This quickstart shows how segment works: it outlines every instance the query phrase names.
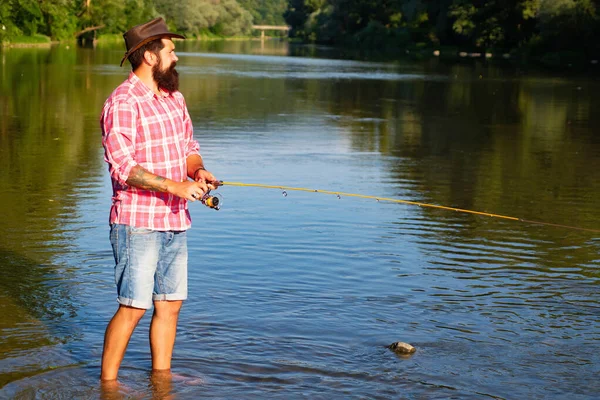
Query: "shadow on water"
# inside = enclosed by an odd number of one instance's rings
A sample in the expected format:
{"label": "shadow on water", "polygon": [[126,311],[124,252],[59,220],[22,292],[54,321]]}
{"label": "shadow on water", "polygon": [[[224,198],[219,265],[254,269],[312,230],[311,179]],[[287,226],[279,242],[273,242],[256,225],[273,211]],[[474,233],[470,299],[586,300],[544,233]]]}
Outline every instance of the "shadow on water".
{"label": "shadow on water", "polygon": [[56,368],[81,363],[69,350],[69,343],[80,337],[80,329],[70,324],[76,318],[81,300],[75,295],[78,285],[75,274],[78,266],[69,262],[77,235],[69,224],[78,216],[77,206],[80,186],[86,187],[90,178],[98,175],[98,132],[97,117],[104,95],[85,91],[90,76],[76,71],[73,65],[84,62],[90,54],[75,52],[63,46],[46,49],[5,49],[0,52],[0,188],[0,206],[5,212],[0,222],[2,278],[0,282],[0,306],[2,317],[0,321],[0,385]]}
{"label": "shadow on water", "polygon": [[0,282],[0,307],[3,316],[0,329],[3,340],[0,344],[0,357],[3,361],[0,371],[0,387],[11,381],[42,372],[53,368],[57,360],[49,360],[46,356],[35,360],[29,357],[38,352],[43,353],[43,349],[49,349],[52,354],[52,347],[59,344],[65,339],[65,332],[54,331],[53,322],[72,314],[75,310],[75,304],[61,300],[70,298],[73,294],[60,287],[58,273],[53,265],[45,263],[35,262],[11,251],[0,249],[0,263],[3,269],[3,278]]}

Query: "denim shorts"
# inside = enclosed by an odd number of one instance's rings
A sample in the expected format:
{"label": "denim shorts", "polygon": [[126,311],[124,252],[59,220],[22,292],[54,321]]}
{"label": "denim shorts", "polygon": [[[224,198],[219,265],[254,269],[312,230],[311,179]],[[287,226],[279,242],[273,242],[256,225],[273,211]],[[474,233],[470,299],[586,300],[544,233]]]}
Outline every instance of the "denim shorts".
{"label": "denim shorts", "polygon": [[152,307],[153,301],[176,300],[187,300],[187,266],[188,260],[186,231],[156,231],[144,228],[138,228],[120,224],[111,224],[110,239],[115,260],[115,278],[118,296],[117,300],[120,304],[137,308],[148,309]]}

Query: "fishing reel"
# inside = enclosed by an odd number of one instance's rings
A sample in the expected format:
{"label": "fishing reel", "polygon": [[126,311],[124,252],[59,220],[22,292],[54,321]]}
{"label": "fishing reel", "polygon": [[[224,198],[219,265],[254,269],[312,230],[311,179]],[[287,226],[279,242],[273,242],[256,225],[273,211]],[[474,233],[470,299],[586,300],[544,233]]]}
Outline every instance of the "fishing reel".
{"label": "fishing reel", "polygon": [[214,209],[218,211],[220,208],[222,201],[222,196],[219,194],[211,195],[209,190],[199,199],[200,202],[206,206],[210,208]]}

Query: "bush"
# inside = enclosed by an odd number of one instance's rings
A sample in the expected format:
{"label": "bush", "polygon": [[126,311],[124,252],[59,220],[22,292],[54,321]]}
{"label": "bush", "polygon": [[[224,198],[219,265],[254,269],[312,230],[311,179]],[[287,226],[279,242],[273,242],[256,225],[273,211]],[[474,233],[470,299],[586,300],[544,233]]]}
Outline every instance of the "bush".
{"label": "bush", "polygon": [[30,36],[26,36],[22,35],[16,36],[10,40],[10,43],[17,44],[43,44],[50,43],[51,41],[50,37],[43,35],[39,34],[35,34]]}
{"label": "bush", "polygon": [[100,34],[102,35],[98,35],[98,43],[122,43],[124,39],[123,38],[122,34]]}

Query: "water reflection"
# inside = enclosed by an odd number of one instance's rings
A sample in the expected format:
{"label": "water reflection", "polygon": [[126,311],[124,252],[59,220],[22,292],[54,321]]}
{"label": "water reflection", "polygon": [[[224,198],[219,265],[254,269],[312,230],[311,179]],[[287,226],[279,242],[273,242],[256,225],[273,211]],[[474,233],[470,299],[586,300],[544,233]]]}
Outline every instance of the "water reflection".
{"label": "water reflection", "polygon": [[[69,266],[60,262],[57,256],[73,250],[70,241],[72,233],[64,224],[70,220],[76,207],[75,188],[79,182],[98,176],[97,144],[87,134],[96,130],[96,96],[85,92],[85,76],[73,76],[72,68],[78,61],[77,52],[58,47],[39,49],[6,49],[1,52],[2,62],[0,89],[0,190],[3,194],[0,203],[5,212],[0,223],[0,259],[3,266],[3,278],[0,282],[2,317],[1,335],[4,339],[0,348],[0,358],[12,360],[0,368],[0,385],[22,376],[27,376],[38,368],[42,370],[65,362],[65,357],[51,356],[56,345],[77,335],[77,329],[64,329],[50,322],[70,319],[76,311],[78,302],[72,287],[63,284],[72,275]],[[37,348],[40,354],[46,353],[48,358],[40,360],[32,360],[30,351]]]}
{"label": "water reflection", "polygon": [[[430,209],[298,193],[285,197],[262,190],[223,188],[225,206],[217,213],[193,207],[195,226],[190,235],[191,297],[183,312],[175,364],[178,376],[148,374],[149,360],[144,322],[131,340],[120,385],[111,388],[97,383],[103,330],[113,311],[112,263],[106,225],[110,187],[102,157],[97,116],[106,97],[126,77],[127,69],[117,67],[123,49],[101,44],[94,50],[58,46],[42,49],[3,49],[0,53],[0,185],[4,217],[0,221],[2,277],[0,281],[0,384],[3,394],[15,395],[38,391],[53,399],[67,386],[74,397],[194,397],[200,391],[208,397],[284,398],[352,393],[358,396],[402,397],[409,393],[418,397],[530,397],[581,393],[584,398],[598,391],[590,366],[597,362],[599,240],[595,234]],[[179,47],[183,89],[203,152],[218,176],[233,180],[318,188],[393,197],[595,229],[600,227],[596,200],[600,194],[600,140],[594,132],[598,125],[599,84],[585,79],[559,79],[476,63],[447,65],[438,61],[379,63],[281,57],[304,51],[319,57],[322,48],[291,48],[279,41],[261,48],[260,42],[180,42]],[[384,346],[398,340],[412,341],[419,350],[410,360],[394,357]]]}

